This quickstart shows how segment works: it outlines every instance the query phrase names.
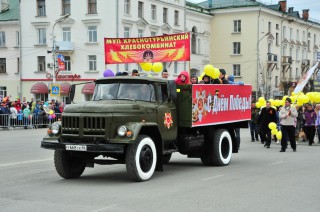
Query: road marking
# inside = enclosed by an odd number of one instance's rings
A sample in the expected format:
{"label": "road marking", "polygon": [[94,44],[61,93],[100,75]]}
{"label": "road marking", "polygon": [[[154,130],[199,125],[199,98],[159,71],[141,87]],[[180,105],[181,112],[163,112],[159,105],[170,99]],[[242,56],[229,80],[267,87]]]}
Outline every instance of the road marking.
{"label": "road marking", "polygon": [[207,181],[221,177],[225,176],[223,175],[218,175],[216,176],[211,177],[209,178],[205,178],[201,180],[203,181]]}
{"label": "road marking", "polygon": [[272,163],[270,164],[273,165],[284,163],[284,161],[281,161]]}
{"label": "road marking", "polygon": [[0,164],[0,167],[5,167],[19,165],[26,164],[35,163],[48,161],[52,161],[54,159],[52,158],[49,159],[35,160],[24,161],[9,163]]}
{"label": "road marking", "polygon": [[112,204],[114,205],[111,205],[107,207],[92,211],[90,212],[99,212],[107,210],[113,208],[117,206],[117,204]]}

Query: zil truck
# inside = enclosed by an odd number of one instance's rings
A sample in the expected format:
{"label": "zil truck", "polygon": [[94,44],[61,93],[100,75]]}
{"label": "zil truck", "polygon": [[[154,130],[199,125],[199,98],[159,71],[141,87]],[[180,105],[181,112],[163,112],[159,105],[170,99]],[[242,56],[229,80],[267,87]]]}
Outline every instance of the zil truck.
{"label": "zil truck", "polygon": [[[86,167],[92,167],[96,164],[104,165],[117,164],[125,164],[128,176],[135,181],[145,181],[150,179],[156,171],[163,171],[163,165],[169,163],[172,153],[177,152],[186,155],[190,158],[200,158],[202,163],[207,166],[225,166],[229,164],[233,153],[238,153],[238,145],[235,132],[235,128],[247,128],[251,115],[251,99],[252,87],[248,85],[209,85],[205,84],[187,85],[177,85],[171,80],[142,77],[123,77],[97,78],[92,100],[80,103],[74,103],[66,106],[60,121],[53,123],[49,128],[41,143],[42,148],[54,150],[54,163],[56,171],[62,178],[69,179],[81,177]],[[72,85],[70,89],[69,99],[73,102],[76,86]]]}

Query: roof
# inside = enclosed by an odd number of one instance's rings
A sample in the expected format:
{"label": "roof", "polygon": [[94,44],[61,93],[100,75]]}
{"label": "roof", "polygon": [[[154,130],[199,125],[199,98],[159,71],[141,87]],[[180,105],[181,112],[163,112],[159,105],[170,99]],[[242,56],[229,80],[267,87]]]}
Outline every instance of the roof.
{"label": "roof", "polygon": [[[189,2],[187,2],[187,5],[194,8],[197,8],[209,10],[224,9],[230,8],[249,7],[261,6],[266,8],[286,14],[299,19],[304,20],[300,16],[298,11],[294,11],[290,14],[289,15],[288,11],[284,12],[281,11],[281,5],[279,4],[269,5],[259,2],[252,0],[211,0],[212,4],[210,7],[209,4],[210,0],[206,0],[197,4]],[[309,18],[308,22],[318,24],[320,24],[320,21]]]}
{"label": "roof", "polygon": [[244,7],[253,6],[257,6],[261,5],[261,3],[252,1],[250,0],[212,0],[212,4],[211,8],[209,5],[209,1],[205,1],[198,4],[200,6],[207,9],[218,9],[227,8]]}
{"label": "roof", "polygon": [[19,21],[20,17],[19,0],[9,0],[9,9],[5,10],[0,12],[0,21]]}

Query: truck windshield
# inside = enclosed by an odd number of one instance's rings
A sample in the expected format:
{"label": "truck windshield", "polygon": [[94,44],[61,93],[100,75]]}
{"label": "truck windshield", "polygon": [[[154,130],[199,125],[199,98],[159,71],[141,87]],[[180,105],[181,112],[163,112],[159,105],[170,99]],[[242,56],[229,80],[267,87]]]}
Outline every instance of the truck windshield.
{"label": "truck windshield", "polygon": [[146,101],[155,101],[154,86],[150,84],[144,84],[114,83],[111,83],[107,84],[96,84],[95,91],[93,96],[93,100],[97,101],[98,100],[125,100]]}

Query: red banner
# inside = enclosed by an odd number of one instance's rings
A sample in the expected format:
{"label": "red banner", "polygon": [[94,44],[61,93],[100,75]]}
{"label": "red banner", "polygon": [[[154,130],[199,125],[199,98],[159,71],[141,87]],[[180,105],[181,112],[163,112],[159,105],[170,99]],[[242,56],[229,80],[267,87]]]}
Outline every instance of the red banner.
{"label": "red banner", "polygon": [[160,36],[151,37],[131,38],[104,38],[105,48],[105,64],[133,63],[154,62],[161,62],[184,61],[190,61],[190,33],[184,33],[182,34],[175,34]]}
{"label": "red banner", "polygon": [[251,103],[252,85],[246,85],[243,86],[239,85],[211,85],[199,84],[197,85],[193,85],[192,94],[192,105],[193,103],[192,112],[192,126],[200,126],[215,124],[229,123],[243,120],[243,121],[251,119]]}

